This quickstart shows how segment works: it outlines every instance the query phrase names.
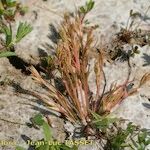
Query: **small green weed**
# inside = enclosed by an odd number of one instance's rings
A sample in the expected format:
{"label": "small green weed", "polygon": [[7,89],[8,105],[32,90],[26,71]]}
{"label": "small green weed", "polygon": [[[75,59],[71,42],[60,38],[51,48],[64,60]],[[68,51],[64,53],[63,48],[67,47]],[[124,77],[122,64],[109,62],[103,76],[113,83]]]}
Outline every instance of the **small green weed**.
{"label": "small green weed", "polygon": [[20,23],[18,27],[16,35],[14,36],[12,29],[12,22],[14,22],[17,14],[23,14],[24,11],[25,13],[25,8],[21,6],[21,4],[16,1],[12,0],[1,0],[0,3],[0,33],[2,36],[3,34],[5,38],[3,40],[1,37],[0,48],[0,57],[16,56],[15,52],[11,51],[11,48],[16,44],[21,41],[21,39],[25,37],[26,35],[32,31],[32,27],[28,24],[26,22],[24,23]]}
{"label": "small green weed", "polygon": [[[34,149],[37,150],[77,150],[77,147],[76,146],[70,147],[53,139],[52,132],[52,130],[50,126],[44,119],[43,115],[39,114],[35,115],[32,119],[32,123],[35,124],[33,125],[39,127],[43,129],[44,137],[45,138],[38,141],[36,141],[34,142],[35,146]],[[19,146],[18,147],[17,145],[16,150],[26,150],[23,147]]]}
{"label": "small green weed", "polygon": [[130,122],[127,124],[126,128],[121,127],[120,124],[123,124],[120,122],[124,122],[123,120],[115,118],[113,118],[110,116],[102,117],[97,114],[93,113],[93,122],[92,122],[96,129],[98,129],[97,131],[99,136],[98,139],[101,139],[100,142],[104,150],[124,150],[125,148],[129,148],[133,150],[146,150],[147,146],[150,146],[150,134],[148,130],[144,129],[142,129],[139,127]]}

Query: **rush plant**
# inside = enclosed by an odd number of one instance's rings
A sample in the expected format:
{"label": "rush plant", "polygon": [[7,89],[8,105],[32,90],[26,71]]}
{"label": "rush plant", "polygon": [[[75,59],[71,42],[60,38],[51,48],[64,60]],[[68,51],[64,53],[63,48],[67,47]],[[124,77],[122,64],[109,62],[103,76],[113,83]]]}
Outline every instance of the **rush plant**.
{"label": "rush plant", "polygon": [[[49,108],[56,111],[61,113],[68,120],[73,123],[79,123],[86,127],[92,122],[92,116],[91,112],[97,113],[101,116],[110,112],[112,108],[122,101],[122,100],[136,92],[138,88],[148,80],[150,79],[150,74],[148,73],[144,75],[138,87],[129,89],[128,86],[131,82],[128,76],[126,81],[121,85],[112,84],[109,90],[105,92],[105,87],[103,87],[102,83],[105,79],[103,68],[105,59],[105,55],[103,49],[94,46],[94,37],[93,32],[97,26],[92,26],[85,24],[85,19],[87,14],[94,7],[94,2],[91,0],[82,7],[72,16],[68,14],[64,14],[64,20],[61,25],[59,33],[61,38],[58,43],[55,55],[51,57],[52,66],[57,70],[57,76],[62,82],[63,87],[66,92],[61,92],[53,83],[43,79],[34,67],[31,67],[31,71],[34,79],[47,88],[50,93],[46,95],[40,94],[35,92],[34,95],[40,99],[49,106]],[[90,90],[88,81],[89,77],[89,71],[90,53],[93,49],[97,50],[97,54],[95,58],[95,65],[94,67],[96,87],[96,94],[92,95]]]}

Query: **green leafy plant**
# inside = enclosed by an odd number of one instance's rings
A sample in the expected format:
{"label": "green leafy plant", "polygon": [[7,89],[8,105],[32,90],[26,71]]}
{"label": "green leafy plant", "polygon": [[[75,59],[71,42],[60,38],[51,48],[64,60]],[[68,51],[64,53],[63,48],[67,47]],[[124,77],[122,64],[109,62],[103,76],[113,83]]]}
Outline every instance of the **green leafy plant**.
{"label": "green leafy plant", "polygon": [[123,128],[120,124],[124,123],[125,125],[125,121],[121,119],[114,118],[110,116],[103,117],[97,114],[93,113],[93,117],[94,117],[91,125],[94,125],[97,130],[98,136],[100,136],[96,138],[101,139],[99,141],[104,150],[124,150],[125,148],[129,148],[135,150],[146,150],[147,146],[150,146],[150,134],[148,130],[146,129],[142,129],[139,127],[130,122]]}
{"label": "green leafy plant", "polygon": [[16,21],[15,20],[16,15],[19,14],[23,13],[23,8],[20,3],[16,2],[18,1],[10,0],[4,0],[0,1],[0,34],[5,36],[5,39],[0,38],[2,39],[1,40],[0,47],[1,45],[0,52],[0,57],[4,57],[13,56],[15,55],[15,52],[12,52],[11,49],[14,45],[21,41],[21,39],[25,37],[26,35],[32,31],[32,27],[28,24],[25,22],[26,23],[21,23],[19,24],[16,36],[14,37],[12,29],[12,22]]}
{"label": "green leafy plant", "polygon": [[128,124],[126,129],[118,129],[117,133],[111,137],[109,137],[110,139],[109,138],[110,143],[108,145],[110,146],[107,146],[115,150],[121,150],[125,148],[125,147],[129,147],[131,146],[127,143],[127,139],[134,135],[137,127],[133,125],[131,124],[133,123],[130,123]]}
{"label": "green leafy plant", "polygon": [[[33,142],[36,143],[42,143],[40,144],[35,144],[35,145],[34,149],[37,150],[77,150],[77,147],[76,146],[70,147],[64,144],[65,143],[60,143],[60,142],[57,144],[50,144],[56,142],[57,142],[57,141],[53,139],[52,132],[52,130],[50,126],[47,122],[46,120],[45,122],[43,115],[39,114],[35,115],[32,119],[32,122],[34,125],[43,129],[44,137],[45,138],[38,141]],[[18,147],[17,145],[16,150],[24,150],[24,148],[19,146]]]}
{"label": "green leafy plant", "polygon": [[129,146],[134,150],[137,150],[135,149],[140,150],[146,150],[148,145],[149,147],[150,145],[150,133],[145,129],[143,130],[141,130],[138,134],[138,139],[136,140],[132,139],[132,145]]}

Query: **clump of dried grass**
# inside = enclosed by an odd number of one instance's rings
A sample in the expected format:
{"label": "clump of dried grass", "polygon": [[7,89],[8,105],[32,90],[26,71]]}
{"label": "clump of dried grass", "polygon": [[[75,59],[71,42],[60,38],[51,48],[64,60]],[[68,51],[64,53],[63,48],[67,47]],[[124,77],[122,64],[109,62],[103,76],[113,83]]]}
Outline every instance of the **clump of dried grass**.
{"label": "clump of dried grass", "polygon": [[[96,89],[97,87],[96,95],[91,97],[90,93],[88,80],[89,74],[89,60],[90,52],[95,48],[93,43],[94,39],[93,32],[96,27],[90,26],[86,27],[84,24],[84,19],[88,11],[83,11],[84,6],[81,10],[76,13],[73,17],[65,14],[64,19],[62,23],[60,32],[61,39],[58,43],[55,55],[52,62],[55,63],[55,68],[59,71],[60,75],[60,79],[61,79],[65,88],[67,95],[65,95],[61,92],[52,84],[44,80],[40,75],[35,69],[36,68],[31,67],[31,71],[34,78],[37,81],[41,84],[47,87],[49,91],[49,95],[45,96],[46,95],[40,95],[40,99],[46,103],[51,109],[61,113],[70,121],[74,123],[78,121],[77,120],[86,126],[91,120],[91,111],[98,113],[101,115],[111,111],[110,110],[117,104],[120,103],[123,99],[132,94],[136,92],[138,88],[142,85],[148,80],[150,79],[150,74],[144,75],[140,83],[139,87],[135,88],[136,89],[127,90],[127,87],[130,82],[128,79],[123,84],[118,86],[114,84],[112,84],[109,91],[105,92],[105,90],[100,92],[101,86],[104,79],[104,75],[103,68],[105,58],[102,49],[98,49],[97,54],[95,65],[94,69],[96,78]],[[39,99],[39,95],[37,92],[36,94]]]}

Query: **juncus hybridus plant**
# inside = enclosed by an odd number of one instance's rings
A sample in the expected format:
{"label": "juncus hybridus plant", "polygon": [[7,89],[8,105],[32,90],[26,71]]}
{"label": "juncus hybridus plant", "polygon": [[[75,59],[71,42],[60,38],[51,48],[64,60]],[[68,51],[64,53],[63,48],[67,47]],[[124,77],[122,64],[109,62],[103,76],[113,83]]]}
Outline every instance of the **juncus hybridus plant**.
{"label": "juncus hybridus plant", "polygon": [[[97,48],[93,46],[94,37],[93,32],[96,26],[87,26],[84,24],[85,18],[87,14],[94,6],[94,2],[91,0],[82,7],[72,16],[68,14],[64,14],[64,20],[61,25],[61,28],[59,32],[61,38],[58,43],[55,55],[50,59],[53,67],[59,72],[59,76],[61,80],[66,91],[66,94],[62,93],[55,85],[43,79],[39,73],[34,69],[36,68],[31,67],[31,71],[34,79],[45,86],[46,86],[49,91],[49,95],[45,95],[38,93],[34,93],[34,95],[41,99],[44,102],[53,110],[59,112],[64,115],[67,119],[73,123],[80,122],[84,126],[88,126],[92,120],[92,116],[91,112],[95,112],[101,115],[105,114],[111,110],[116,104],[120,103],[123,99],[137,91],[137,88],[127,90],[127,87],[130,82],[128,78],[122,85],[112,84],[109,91],[100,91],[102,83],[104,79],[104,74],[103,67],[105,58],[102,49],[98,48],[97,55],[94,68],[96,80],[96,95],[92,95],[92,99],[91,97],[88,80],[89,76],[89,61],[90,51]],[[143,77],[139,86],[141,86],[145,82],[150,79],[150,74],[145,74]]]}

